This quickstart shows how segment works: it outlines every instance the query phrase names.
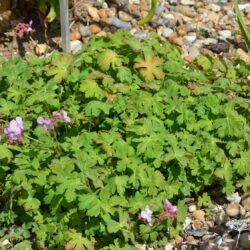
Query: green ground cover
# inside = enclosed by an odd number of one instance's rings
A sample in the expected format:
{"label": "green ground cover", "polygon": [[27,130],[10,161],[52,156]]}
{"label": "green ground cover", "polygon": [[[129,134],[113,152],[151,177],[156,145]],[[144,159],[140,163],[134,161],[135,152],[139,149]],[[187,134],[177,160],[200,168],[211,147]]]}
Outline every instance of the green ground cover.
{"label": "green ground cover", "polygon": [[[199,198],[201,203],[208,200],[206,193],[213,186],[228,194],[239,188],[249,193],[250,181],[249,156],[250,128],[249,124],[250,106],[249,65],[239,60],[232,62],[222,58],[211,58],[201,55],[194,64],[186,65],[177,49],[166,42],[162,42],[154,35],[149,39],[140,42],[126,33],[119,32],[108,38],[94,38],[76,55],[56,53],[44,60],[31,56],[25,60],[18,58],[3,62],[0,67],[0,115],[1,121],[0,162],[0,234],[1,242],[8,239],[10,249],[91,249],[133,249],[135,242],[145,242],[161,249],[165,242],[178,233],[185,219],[184,197],[204,195]],[[166,199],[177,205],[177,216],[173,216],[162,203]],[[141,213],[147,205],[153,213],[152,221],[145,220]]]}

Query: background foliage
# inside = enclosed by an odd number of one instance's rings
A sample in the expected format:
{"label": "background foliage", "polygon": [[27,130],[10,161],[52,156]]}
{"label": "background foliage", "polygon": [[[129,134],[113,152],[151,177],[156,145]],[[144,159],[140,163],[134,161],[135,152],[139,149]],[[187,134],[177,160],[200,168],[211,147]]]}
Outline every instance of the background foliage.
{"label": "background foliage", "polygon": [[[118,33],[108,38],[94,38],[75,56],[68,54],[56,53],[45,59],[39,59],[32,56],[25,61],[19,58],[4,62],[0,68],[0,111],[2,128],[7,126],[8,121],[18,116],[23,117],[25,129],[21,143],[12,144],[3,137],[0,146],[0,206],[0,236],[2,240],[10,239],[13,249],[42,249],[46,246],[50,249],[100,249],[133,249],[132,245],[136,242],[146,242],[159,247],[181,229],[181,224],[185,219],[185,208],[182,198],[207,190],[212,186],[222,189],[224,193],[232,193],[237,185],[248,193],[250,184],[249,113],[249,87],[247,78],[250,66],[238,60],[233,64],[220,58],[199,57],[194,65],[186,66],[177,49],[153,36],[149,39],[140,42],[126,33]],[[138,214],[147,204],[155,214],[162,210],[162,201],[166,198],[177,204],[179,212],[177,220],[169,219],[153,228],[138,220]],[[51,131],[46,131],[36,123],[37,116],[49,117],[54,110],[67,110],[72,124],[58,127]]]}

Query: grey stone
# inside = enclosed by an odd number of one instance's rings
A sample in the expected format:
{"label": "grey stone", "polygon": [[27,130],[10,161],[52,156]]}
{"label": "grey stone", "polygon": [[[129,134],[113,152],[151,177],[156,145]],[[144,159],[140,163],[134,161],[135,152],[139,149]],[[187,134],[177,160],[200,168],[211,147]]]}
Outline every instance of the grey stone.
{"label": "grey stone", "polygon": [[132,26],[129,22],[125,22],[121,20],[117,17],[116,16],[112,16],[110,19],[110,24],[113,25],[118,28],[126,30],[130,30],[132,27]]}
{"label": "grey stone", "polygon": [[91,33],[88,26],[79,25],[79,31],[82,37],[86,37],[91,35]]}

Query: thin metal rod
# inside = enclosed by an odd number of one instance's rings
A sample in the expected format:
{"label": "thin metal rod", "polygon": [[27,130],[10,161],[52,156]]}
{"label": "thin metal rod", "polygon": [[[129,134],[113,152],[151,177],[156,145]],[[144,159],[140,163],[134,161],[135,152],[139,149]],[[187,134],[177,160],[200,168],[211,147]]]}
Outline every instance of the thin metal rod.
{"label": "thin metal rod", "polygon": [[61,31],[62,43],[63,51],[68,52],[70,51],[69,32],[69,17],[68,4],[68,0],[59,0],[60,4],[60,15]]}

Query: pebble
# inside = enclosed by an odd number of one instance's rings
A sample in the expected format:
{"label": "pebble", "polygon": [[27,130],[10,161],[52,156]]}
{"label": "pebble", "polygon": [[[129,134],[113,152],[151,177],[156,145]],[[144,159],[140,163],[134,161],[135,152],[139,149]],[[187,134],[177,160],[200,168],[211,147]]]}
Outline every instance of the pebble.
{"label": "pebble", "polygon": [[189,242],[189,243],[195,240],[195,238],[193,236],[189,235],[187,237],[187,242]]}
{"label": "pebble", "polygon": [[162,32],[162,36],[167,37],[169,37],[174,31],[170,28],[164,28]]}
{"label": "pebble", "polygon": [[243,250],[249,250],[250,248],[250,232],[245,232],[241,233],[239,244],[242,249]]}
{"label": "pebble", "polygon": [[207,232],[207,230],[203,229],[191,230],[193,229],[190,229],[186,230],[187,233],[192,236],[196,237],[200,237],[204,236]]}
{"label": "pebble", "polygon": [[75,41],[70,41],[70,49],[72,53],[75,53],[79,51],[82,47],[82,42],[78,40],[73,40]]}
{"label": "pebble", "polygon": [[222,30],[218,32],[221,37],[225,39],[226,39],[230,38],[232,34],[230,30]]}
{"label": "pebble", "polygon": [[49,47],[45,44],[37,44],[35,47],[35,54],[39,56],[44,55],[46,52],[48,48]]}
{"label": "pebble", "polygon": [[183,238],[181,236],[177,235],[175,238],[175,242],[177,245],[182,243],[183,242]]}
{"label": "pebble", "polygon": [[[240,48],[239,47],[236,51],[236,55],[242,60],[246,62],[250,63],[250,55],[242,49]],[[250,211],[250,200],[247,201],[249,202],[244,201],[246,202],[242,201],[242,204],[246,211]]]}
{"label": "pebble", "polygon": [[197,36],[195,35],[187,35],[189,36],[184,36],[183,39],[184,39],[184,43],[189,44],[191,44],[196,40]]}
{"label": "pebble", "polygon": [[197,210],[197,206],[195,205],[191,205],[188,207],[188,211],[191,213],[192,213]]}
{"label": "pebble", "polygon": [[98,13],[98,9],[89,5],[87,5],[87,10],[90,16],[92,17],[94,21],[99,22],[100,18]]}
{"label": "pebble", "polygon": [[173,250],[174,246],[172,243],[167,243],[165,246],[165,250]]}
{"label": "pebble", "polygon": [[245,217],[244,216],[246,213],[246,211],[244,207],[242,206],[240,206],[240,213],[241,217]]}
{"label": "pebble", "polygon": [[141,245],[142,244],[136,244],[135,247],[137,250],[147,250],[147,246],[145,244]]}
{"label": "pebble", "polygon": [[80,35],[83,37],[86,37],[91,35],[91,31],[90,31],[88,26],[86,26],[80,25],[79,28]]}
{"label": "pebble", "polygon": [[196,3],[194,1],[190,0],[181,0],[181,4],[184,5],[193,5]]}
{"label": "pebble", "polygon": [[132,21],[133,17],[130,16],[130,15],[123,11],[119,11],[118,14],[119,19],[125,22],[129,22]]}
{"label": "pebble", "polygon": [[107,22],[108,16],[108,10],[104,8],[98,10],[98,14],[101,20],[105,22]]}
{"label": "pebble", "polygon": [[223,53],[227,53],[229,50],[229,44],[227,42],[223,41],[219,42],[215,44],[210,44],[205,47],[207,48],[213,52],[217,54]]}
{"label": "pebble", "polygon": [[189,48],[188,51],[189,55],[193,61],[200,53],[200,50],[195,46],[193,46]]}
{"label": "pebble", "polygon": [[201,229],[203,225],[203,223],[199,220],[194,220],[193,222],[192,220],[192,225],[193,229]]}
{"label": "pebble", "polygon": [[250,7],[250,3],[245,3],[247,4],[239,4],[239,8],[241,11]]}
{"label": "pebble", "polygon": [[244,208],[246,211],[250,211],[250,196],[246,197],[248,198],[243,199],[242,204]]}
{"label": "pebble", "polygon": [[216,213],[215,218],[215,223],[219,225],[221,225],[225,223],[228,217],[223,209],[221,209]]}
{"label": "pebble", "polygon": [[214,38],[208,38],[204,40],[203,39],[203,43],[204,45],[215,44],[219,41],[218,40]]}
{"label": "pebble", "polygon": [[187,6],[180,5],[176,7],[175,10],[175,11],[180,13],[189,17],[193,17],[194,15],[193,9],[191,7]]}
{"label": "pebble", "polygon": [[233,217],[238,216],[240,213],[240,205],[238,203],[230,202],[232,203],[228,204],[228,206],[227,206],[225,211],[228,216]]}
{"label": "pebble", "polygon": [[221,6],[216,4],[210,4],[210,6],[209,6],[212,11],[217,12],[221,11]]}
{"label": "pebble", "polygon": [[76,40],[80,40],[81,39],[81,35],[80,32],[76,31],[72,31],[70,34],[70,39],[71,41]]}
{"label": "pebble", "polygon": [[244,219],[249,219],[250,221],[250,211],[246,212],[246,213],[243,218]]}
{"label": "pebble", "polygon": [[101,30],[101,29],[98,25],[94,24],[91,24],[89,27],[89,29],[92,34],[96,34],[100,32]]}
{"label": "pebble", "polygon": [[112,16],[110,19],[110,24],[116,26],[114,27],[120,28],[125,30],[129,30],[133,27],[132,26],[129,22],[125,22],[121,20],[115,16]]}
{"label": "pebble", "polygon": [[240,197],[238,192],[235,193],[231,195],[226,197],[228,201],[238,203],[240,203],[241,199],[241,197]]}
{"label": "pebble", "polygon": [[223,239],[223,242],[221,243],[221,247],[225,247],[223,248],[230,250],[234,250],[235,248],[235,244],[236,244],[235,240],[231,239]]}

